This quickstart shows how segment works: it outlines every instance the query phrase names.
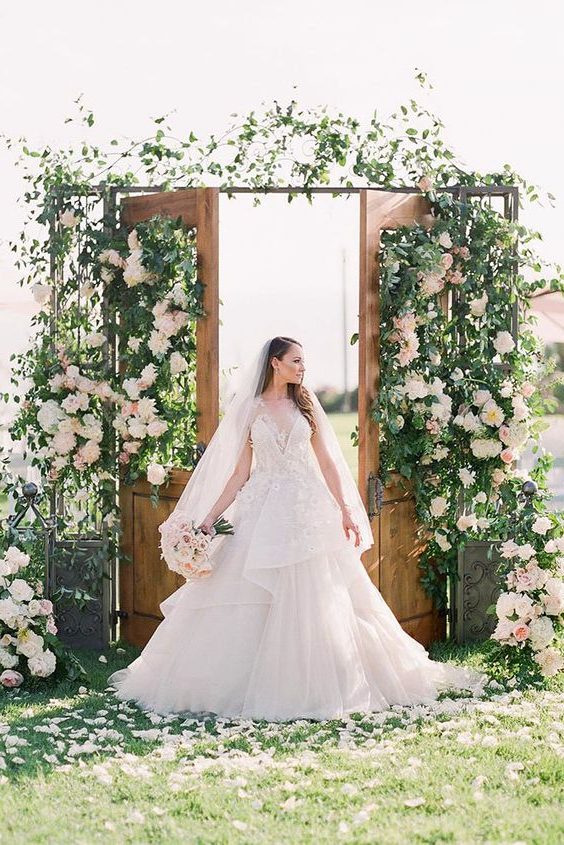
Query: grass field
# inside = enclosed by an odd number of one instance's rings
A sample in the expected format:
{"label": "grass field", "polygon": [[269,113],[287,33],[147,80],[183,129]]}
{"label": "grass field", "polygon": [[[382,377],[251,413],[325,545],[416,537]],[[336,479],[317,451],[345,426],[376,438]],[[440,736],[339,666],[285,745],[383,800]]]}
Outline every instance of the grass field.
{"label": "grass field", "polygon": [[[562,807],[564,690],[558,686],[547,692],[491,691],[483,698],[444,698],[432,706],[391,710],[338,722],[299,722],[280,724],[144,714],[130,703],[121,702],[105,689],[108,672],[128,664],[138,651],[113,647],[106,652],[107,663],[99,663],[97,653],[82,653],[81,658],[92,675],[88,688],[80,694],[67,682],[47,693],[4,693],[0,723],[0,843],[41,843],[311,843],[358,843],[389,845],[412,843],[561,843],[564,826]],[[435,654],[480,666],[480,651],[441,647]]]}
{"label": "grass field", "polygon": [[337,435],[338,440],[346,460],[355,480],[358,481],[358,448],[352,445],[350,436],[358,422],[358,416],[356,412],[348,413],[336,413],[328,414],[328,417]]}

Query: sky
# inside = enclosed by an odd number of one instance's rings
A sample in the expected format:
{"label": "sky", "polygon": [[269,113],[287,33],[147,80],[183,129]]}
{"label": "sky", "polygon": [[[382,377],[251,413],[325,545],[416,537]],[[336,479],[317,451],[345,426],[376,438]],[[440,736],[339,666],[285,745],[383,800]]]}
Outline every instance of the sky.
{"label": "sky", "polygon": [[[79,94],[97,116],[89,137],[102,143],[112,137],[141,138],[150,127],[149,119],[170,111],[177,135],[194,130],[200,137],[227,128],[233,112],[243,114],[267,101],[297,99],[302,106],[326,105],[367,120],[376,108],[383,118],[411,96],[438,115],[445,125],[445,139],[469,167],[491,171],[507,162],[531,182],[556,195],[557,208],[535,206],[521,211],[522,221],[543,233],[542,255],[564,264],[563,225],[564,170],[561,165],[564,74],[561,43],[564,13],[558,0],[473,2],[397,0],[393,3],[325,0],[284,0],[200,3],[163,0],[159,3],[99,0],[88,7],[62,0],[49,4],[28,0],[24,7],[4,2],[0,7],[0,130],[11,137],[25,135],[32,145],[65,145],[78,137],[72,124],[63,124]],[[358,272],[358,199],[317,198],[311,207],[302,198],[289,205],[280,197],[268,197],[257,210],[247,198],[220,200],[221,367],[243,363],[269,335],[288,334],[303,342],[309,383],[314,388],[343,385],[346,338],[356,329]],[[20,290],[8,243],[20,230],[23,210],[16,201],[22,190],[21,175],[0,145],[0,379],[5,390],[9,374],[8,356],[27,347],[30,315],[37,309],[28,290]],[[356,385],[356,348],[348,349],[348,387]],[[414,80],[417,69],[426,72],[434,90],[424,93]],[[347,319],[343,320],[342,301],[346,301]]]}

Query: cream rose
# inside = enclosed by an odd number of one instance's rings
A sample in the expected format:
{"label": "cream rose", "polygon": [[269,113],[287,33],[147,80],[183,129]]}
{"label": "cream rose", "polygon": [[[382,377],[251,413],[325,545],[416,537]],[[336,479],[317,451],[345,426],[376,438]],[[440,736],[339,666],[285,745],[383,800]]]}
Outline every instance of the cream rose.
{"label": "cream rose", "polygon": [[162,465],[155,463],[153,463],[148,466],[147,471],[147,479],[151,484],[156,485],[161,485],[165,481],[167,473],[166,469]]}

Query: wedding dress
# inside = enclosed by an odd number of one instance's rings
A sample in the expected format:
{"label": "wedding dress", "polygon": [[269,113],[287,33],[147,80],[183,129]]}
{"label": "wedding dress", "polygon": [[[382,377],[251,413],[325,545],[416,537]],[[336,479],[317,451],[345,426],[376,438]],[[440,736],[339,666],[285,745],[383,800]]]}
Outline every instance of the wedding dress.
{"label": "wedding dress", "polygon": [[186,583],[160,604],[164,618],[138,658],[108,678],[120,699],[132,700],[145,709],[162,714],[211,712],[223,716],[279,721],[300,718],[323,719],[340,718],[351,712],[382,710],[394,704],[409,705],[434,701],[439,691],[451,687],[481,691],[486,676],[451,664],[432,661],[422,645],[405,633],[366,572],[352,534],[347,540],[342,524],[341,512],[323,477],[310,441],[311,426],[295,404],[275,416],[261,396],[253,399],[249,433],[254,455],[250,476],[236,496],[229,514],[235,534],[216,537],[212,543],[215,566],[210,576]]}

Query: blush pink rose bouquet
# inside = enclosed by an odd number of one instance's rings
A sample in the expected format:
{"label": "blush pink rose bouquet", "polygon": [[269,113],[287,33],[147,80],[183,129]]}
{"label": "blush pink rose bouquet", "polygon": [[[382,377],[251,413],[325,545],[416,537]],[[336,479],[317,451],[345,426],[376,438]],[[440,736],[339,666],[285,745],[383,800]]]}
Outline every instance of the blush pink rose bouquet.
{"label": "blush pink rose bouquet", "polygon": [[226,534],[233,534],[233,526],[221,516],[214,522],[210,534],[206,533],[197,527],[193,521],[180,514],[173,514],[159,526],[161,555],[171,570],[183,576],[187,581],[206,576],[210,574],[214,567],[214,563],[210,553],[213,540],[217,535]]}

